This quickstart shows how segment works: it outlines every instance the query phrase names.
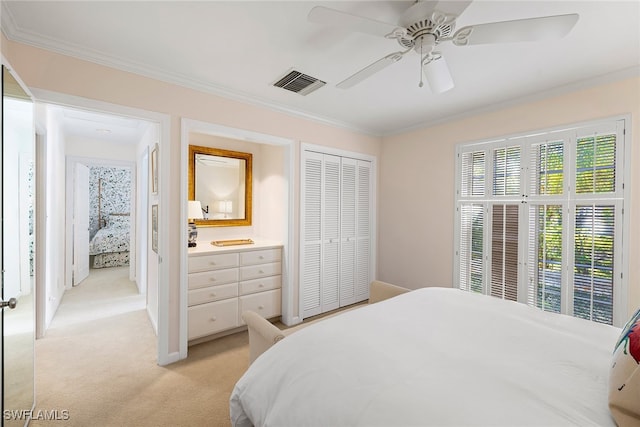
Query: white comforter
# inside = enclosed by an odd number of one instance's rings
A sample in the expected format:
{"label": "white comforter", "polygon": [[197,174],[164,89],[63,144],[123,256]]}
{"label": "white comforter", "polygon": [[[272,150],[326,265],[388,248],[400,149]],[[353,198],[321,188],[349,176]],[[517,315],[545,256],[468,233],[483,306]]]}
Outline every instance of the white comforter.
{"label": "white comforter", "polygon": [[563,425],[590,426],[615,426],[607,405],[608,374],[611,355],[620,329],[567,316],[541,312],[525,305],[452,289],[424,288],[375,304],[356,309],[311,325],[285,338],[256,360],[235,386],[230,401],[231,422],[235,426],[415,426],[438,425],[472,426]]}

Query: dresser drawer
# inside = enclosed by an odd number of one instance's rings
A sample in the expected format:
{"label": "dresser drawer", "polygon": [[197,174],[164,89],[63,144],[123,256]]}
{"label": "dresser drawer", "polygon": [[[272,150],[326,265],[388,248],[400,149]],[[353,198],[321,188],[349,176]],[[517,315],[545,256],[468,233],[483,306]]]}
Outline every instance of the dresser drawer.
{"label": "dresser drawer", "polygon": [[237,282],[239,278],[239,273],[238,268],[231,268],[233,269],[215,270],[188,274],[188,289],[195,289],[215,285],[219,285],[228,283]]}
{"label": "dresser drawer", "polygon": [[240,252],[240,265],[244,266],[247,265],[270,263],[278,261],[281,261],[281,249],[269,249],[256,251]]}
{"label": "dresser drawer", "polygon": [[245,324],[241,317],[242,312],[249,310],[257,313],[266,319],[282,315],[281,314],[281,290],[279,289],[248,295],[239,296],[239,307],[238,324],[243,325]]}
{"label": "dresser drawer", "polygon": [[188,292],[188,305],[191,306],[225,299],[230,298],[234,298],[238,296],[238,283],[232,283],[230,284],[222,285],[190,290]]}
{"label": "dresser drawer", "polygon": [[251,294],[254,293],[269,290],[281,288],[281,275],[276,275],[278,276],[273,276],[262,278],[245,281],[239,283],[239,290],[241,295]]}
{"label": "dresser drawer", "polygon": [[240,279],[241,281],[276,275],[281,275],[281,265],[280,261],[275,263],[264,264],[252,266],[240,267]]}
{"label": "dresser drawer", "polygon": [[189,340],[221,332],[238,326],[238,298],[231,299],[193,306],[188,308],[188,338]]}
{"label": "dresser drawer", "polygon": [[238,266],[238,253],[225,253],[223,254],[218,254],[202,256],[192,256],[188,257],[188,273],[203,271],[218,269],[223,269]]}

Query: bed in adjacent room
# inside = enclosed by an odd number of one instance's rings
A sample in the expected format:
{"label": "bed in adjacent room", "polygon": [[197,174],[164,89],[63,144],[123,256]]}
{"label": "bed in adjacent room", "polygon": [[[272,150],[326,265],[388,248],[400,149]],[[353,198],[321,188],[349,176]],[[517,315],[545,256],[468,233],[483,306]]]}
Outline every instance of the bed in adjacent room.
{"label": "bed in adjacent room", "polygon": [[[627,351],[628,343],[620,339],[621,329],[568,316],[545,312],[522,304],[449,288],[423,288],[314,323],[286,337],[256,359],[235,386],[230,401],[231,422],[235,426],[319,426],[532,425],[581,425],[616,426],[609,404],[609,380],[614,347]],[[633,360],[627,367],[635,370]]]}
{"label": "bed in adjacent room", "polygon": [[129,213],[113,213],[108,215],[106,226],[99,229],[90,242],[89,253],[93,260],[92,265],[93,268],[102,268],[129,265],[130,229],[130,217]]}

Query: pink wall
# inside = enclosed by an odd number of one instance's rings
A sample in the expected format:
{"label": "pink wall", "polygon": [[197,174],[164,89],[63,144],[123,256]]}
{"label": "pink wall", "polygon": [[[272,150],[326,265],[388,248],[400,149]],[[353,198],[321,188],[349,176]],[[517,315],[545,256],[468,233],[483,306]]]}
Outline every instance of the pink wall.
{"label": "pink wall", "polygon": [[[239,102],[214,95],[156,80],[22,44],[9,41],[1,35],[2,52],[16,72],[29,88],[34,88],[171,115],[171,129],[169,153],[160,153],[170,157],[169,224],[180,224],[180,172],[181,168],[180,119],[185,118],[263,133],[295,140],[295,164],[299,165],[300,142],[328,146],[379,157],[381,139],[349,130]],[[169,352],[177,352],[179,348],[178,331],[179,303],[180,260],[178,256],[169,258],[169,298],[170,302],[169,325]],[[180,246],[180,227],[171,226],[167,232],[169,247],[176,248]],[[299,171],[296,167],[293,178],[296,186],[299,181]],[[294,199],[294,211],[298,212],[299,201]],[[293,248],[292,253],[296,253],[297,249]]]}
{"label": "pink wall", "polygon": [[640,179],[640,79],[636,77],[508,108],[384,138],[381,157],[380,174],[379,235],[378,268],[380,279],[412,288],[424,286],[452,286],[453,276],[454,195],[455,146],[459,143],[477,141],[518,133],[627,114],[632,114],[631,131],[631,205],[628,211],[631,216],[629,255],[629,311],[640,306],[640,229],[640,185],[635,185]]}

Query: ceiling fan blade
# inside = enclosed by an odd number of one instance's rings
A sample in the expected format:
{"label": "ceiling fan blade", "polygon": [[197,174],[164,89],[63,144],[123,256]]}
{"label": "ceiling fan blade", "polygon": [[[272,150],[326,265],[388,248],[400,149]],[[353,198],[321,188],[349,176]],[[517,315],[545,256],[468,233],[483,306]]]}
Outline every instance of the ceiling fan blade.
{"label": "ceiling fan blade", "polygon": [[401,59],[406,52],[395,52],[373,63],[344,80],[335,86],[342,89],[346,89],[350,88],[364,80]]}
{"label": "ceiling fan blade", "polygon": [[435,9],[443,13],[448,14],[455,15],[456,17],[461,15],[472,2],[472,0],[460,0],[456,1],[438,1]]}
{"label": "ceiling fan blade", "polygon": [[354,31],[383,37],[395,31],[398,26],[337,10],[321,6],[315,6],[309,13],[307,19],[311,22],[340,27]]}
{"label": "ceiling fan blade", "polygon": [[423,66],[423,73],[433,93],[442,93],[454,88],[454,83],[447,64],[443,57],[438,58],[440,59],[434,60]]}
{"label": "ceiling fan blade", "polygon": [[399,20],[400,24],[406,27],[411,25],[420,20],[431,17],[432,14],[438,2],[437,0],[425,0],[423,1],[418,1],[406,10],[401,16]]}
{"label": "ceiling fan blade", "polygon": [[568,14],[566,15],[560,15],[516,20],[482,24],[464,27],[458,30],[452,38],[454,44],[461,46],[469,45],[531,41],[537,41],[561,38],[565,36],[574,26],[578,20],[579,14]]}

